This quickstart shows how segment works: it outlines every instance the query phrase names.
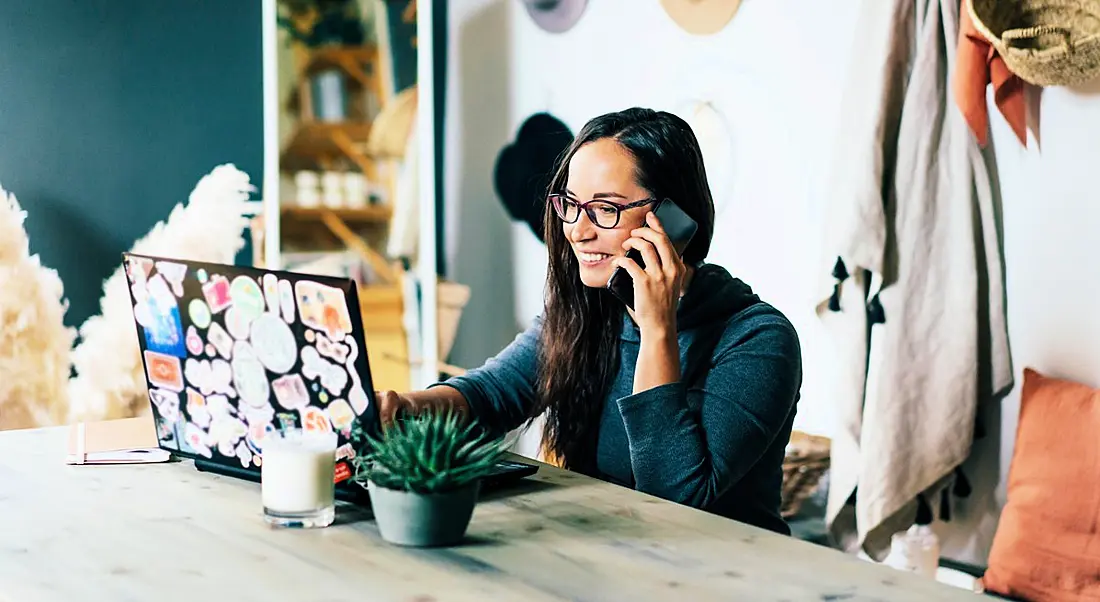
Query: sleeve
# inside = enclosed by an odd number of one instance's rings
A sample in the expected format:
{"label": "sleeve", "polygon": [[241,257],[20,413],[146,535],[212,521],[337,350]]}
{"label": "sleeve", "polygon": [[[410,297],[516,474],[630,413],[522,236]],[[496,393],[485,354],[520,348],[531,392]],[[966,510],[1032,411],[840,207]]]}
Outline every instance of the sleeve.
{"label": "sleeve", "polygon": [[[695,507],[706,507],[737,483],[759,459],[783,428],[796,402],[801,384],[801,352],[797,335],[791,324],[779,315],[765,314],[752,317],[732,334],[728,329],[716,353],[715,363],[706,378],[702,390],[693,389],[689,392],[683,383],[667,384],[617,400],[625,425],[636,486],[639,491]],[[689,403],[688,395],[702,397]]]}
{"label": "sleeve", "polygon": [[480,367],[469,371],[464,375],[454,377],[432,386],[447,385],[458,390],[465,398],[475,419],[489,431],[496,434],[502,434],[521,425],[535,401],[538,348],[543,318],[539,316],[528,329],[522,332],[503,350]]}

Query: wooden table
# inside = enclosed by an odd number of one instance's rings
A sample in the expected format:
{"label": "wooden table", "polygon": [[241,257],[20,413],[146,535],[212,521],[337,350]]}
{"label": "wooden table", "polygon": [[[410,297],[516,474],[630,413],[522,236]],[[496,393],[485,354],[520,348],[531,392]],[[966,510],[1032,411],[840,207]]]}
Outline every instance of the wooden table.
{"label": "wooden table", "polygon": [[465,545],[444,549],[405,549],[382,542],[369,512],[352,506],[339,506],[336,525],[320,530],[271,530],[261,520],[258,484],[196,471],[189,461],[139,466],[64,466],[64,428],[0,432],[0,599],[5,602],[131,600],[146,602],[169,600],[419,601],[486,600],[560,601],[735,600],[752,601],[857,601],[976,600],[974,594],[629,490],[547,466],[525,484],[486,496],[476,509]]}

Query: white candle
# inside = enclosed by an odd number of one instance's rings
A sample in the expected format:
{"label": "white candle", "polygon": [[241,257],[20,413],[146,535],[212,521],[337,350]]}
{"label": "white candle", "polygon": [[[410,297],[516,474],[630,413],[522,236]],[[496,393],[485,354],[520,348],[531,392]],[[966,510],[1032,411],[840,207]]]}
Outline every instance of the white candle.
{"label": "white candle", "polygon": [[271,433],[263,440],[261,474],[261,494],[265,518],[268,523],[279,526],[324,527],[332,523],[334,518],[334,487],[336,435],[332,433],[304,432],[298,429],[290,429]]}

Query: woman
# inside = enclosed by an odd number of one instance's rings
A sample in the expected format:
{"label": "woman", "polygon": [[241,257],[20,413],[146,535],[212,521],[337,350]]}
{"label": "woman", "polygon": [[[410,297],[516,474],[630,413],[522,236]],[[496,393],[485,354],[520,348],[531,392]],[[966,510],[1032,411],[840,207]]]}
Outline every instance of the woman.
{"label": "woman", "polygon": [[[784,316],[720,266],[704,264],[713,234],[714,208],[698,143],[688,124],[670,113],[632,109],[597,117],[584,126],[566,152],[551,182],[545,222],[549,264],[544,312],[527,331],[481,368],[415,393],[379,392],[380,413],[387,424],[396,413],[451,408],[467,413],[495,432],[506,432],[546,412],[543,448],[566,468],[778,532],[790,534],[779,512],[784,450],[789,438],[802,380],[798,334]],[[698,223],[698,231],[679,257],[652,211],[658,200],[674,202]],[[616,267],[625,268],[634,283],[634,310],[629,309],[603,288]],[[631,248],[642,253],[645,269],[625,256]]]}

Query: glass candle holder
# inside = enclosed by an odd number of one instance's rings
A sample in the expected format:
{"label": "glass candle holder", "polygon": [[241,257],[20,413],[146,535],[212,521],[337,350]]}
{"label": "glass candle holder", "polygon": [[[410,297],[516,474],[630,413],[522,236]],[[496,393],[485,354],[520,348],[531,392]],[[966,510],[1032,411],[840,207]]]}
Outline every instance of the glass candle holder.
{"label": "glass candle holder", "polygon": [[278,527],[321,528],[331,525],[335,517],[335,454],[337,438],[335,433],[326,433],[293,428],[269,433],[263,440],[261,474],[261,491],[264,519],[270,525]]}

